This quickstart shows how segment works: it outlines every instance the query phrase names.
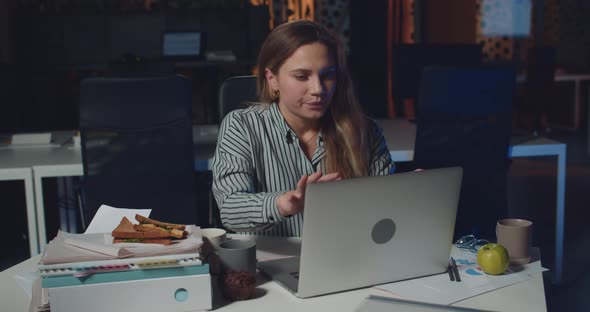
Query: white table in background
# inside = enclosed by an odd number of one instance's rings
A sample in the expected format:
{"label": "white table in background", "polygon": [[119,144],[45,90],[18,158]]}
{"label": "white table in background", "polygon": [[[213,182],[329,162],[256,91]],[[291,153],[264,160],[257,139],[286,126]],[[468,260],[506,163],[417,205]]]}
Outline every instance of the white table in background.
{"label": "white table in background", "polygon": [[[35,203],[39,242],[39,249],[30,255],[38,254],[46,244],[47,238],[45,220],[45,214],[42,178],[58,177],[79,176],[83,176],[82,154],[80,148],[74,148],[71,146],[64,146],[62,147],[31,151],[32,153],[28,156],[35,159],[32,169],[34,180],[35,194]],[[193,126],[193,135],[195,162],[194,165],[194,171],[204,171],[209,169],[212,164],[212,159],[217,139],[218,129],[218,125],[204,125],[202,126]]]}
{"label": "white table in background", "polygon": [[[581,112],[582,102],[581,104],[582,97],[581,93],[582,91],[581,86],[581,82],[586,80],[590,80],[590,74],[558,74],[554,77],[556,82],[567,82],[574,81],[574,105],[573,118],[574,124],[573,128],[578,130],[581,120]],[[588,103],[588,109],[590,110],[590,95],[587,99]],[[590,150],[590,137],[589,139],[589,152]],[[590,127],[588,131],[590,135]],[[590,118],[590,111],[588,113]]]}
{"label": "white table in background", "polygon": [[[0,181],[23,181],[25,190],[25,202],[28,233],[29,248],[31,256],[38,253],[38,232],[34,200],[34,192],[33,179],[31,167],[21,161],[12,154],[0,152]],[[5,207],[6,210],[14,209],[14,207]],[[9,215],[13,214],[11,212],[5,211]]]}
{"label": "white table in background", "polygon": [[[268,280],[263,274],[258,274],[257,292],[260,296],[246,301],[228,302],[224,300],[217,294],[214,298],[214,311],[230,312],[259,311],[263,312],[280,310],[284,312],[299,311],[309,312],[318,311],[354,311],[365,297],[372,295],[387,296],[394,297],[390,293],[371,287],[305,299],[299,299],[275,282]],[[457,302],[454,306],[496,311],[514,311],[523,312],[532,311],[539,312],[546,311],[546,305],[542,274],[538,273],[527,281],[502,288]],[[41,256],[37,255],[0,273],[0,310],[14,312],[27,311],[29,300],[22,289],[17,285],[13,277],[17,273],[33,269]],[[262,260],[283,256],[296,255],[300,244],[300,238],[279,238],[257,237],[257,259]],[[231,235],[235,238],[253,238],[252,236],[240,235]]]}
{"label": "white table in background", "polygon": [[[582,81],[586,81],[590,80],[590,74],[579,74],[562,73],[554,75],[554,82],[574,82],[574,99],[572,115],[573,125],[570,129],[578,129],[581,121],[582,97],[582,90],[581,85]],[[522,83],[526,81],[526,75],[519,75],[517,78],[517,82]],[[588,114],[590,121],[590,94],[587,94],[587,103],[589,111]],[[590,135],[589,136],[589,141],[588,150],[590,154]],[[590,126],[588,132],[590,134]]]}

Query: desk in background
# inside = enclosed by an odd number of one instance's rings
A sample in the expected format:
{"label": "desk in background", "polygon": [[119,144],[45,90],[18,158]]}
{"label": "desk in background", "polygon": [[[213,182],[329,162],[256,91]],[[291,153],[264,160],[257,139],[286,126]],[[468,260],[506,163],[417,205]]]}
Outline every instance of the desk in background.
{"label": "desk in background", "polygon": [[[582,81],[590,81],[590,74],[556,74],[553,80],[557,83],[564,82],[574,82],[574,98],[573,107],[571,119],[572,123],[572,127],[567,127],[573,130],[575,130],[579,128],[581,122],[582,100]],[[588,119],[590,122],[590,89],[588,89],[586,95],[587,106],[588,114]],[[517,78],[517,82],[522,83],[526,81],[526,75],[519,75]],[[588,127],[588,132],[589,136],[588,143],[588,153],[590,153],[590,127]]]}
{"label": "desk in background", "polygon": [[[558,74],[554,77],[556,82],[574,82],[574,106],[572,119],[573,121],[573,129],[578,129],[580,125],[581,121],[582,94],[581,82],[590,80],[590,74]],[[587,109],[589,110],[588,114],[590,121],[590,94],[586,94],[586,98],[588,102],[588,106]],[[590,136],[589,139],[589,148],[588,146],[590,152]],[[588,132],[590,135],[590,126]]]}
{"label": "desk in background", "polygon": [[[27,160],[25,164],[31,169],[34,182],[34,189],[35,205],[28,206],[28,210],[34,209],[33,219],[29,218],[29,227],[37,227],[35,231],[38,236],[39,247],[31,246],[31,255],[37,254],[47,243],[43,197],[42,178],[49,177],[79,176],[83,174],[81,155],[81,151],[64,146],[59,148],[40,149],[0,150],[0,164],[3,159],[10,160],[18,155]],[[509,152],[509,157],[557,156],[558,167],[557,172],[556,228],[555,273],[555,283],[561,283],[563,264],[565,189],[565,176],[566,144],[543,138],[539,138],[521,143],[512,143]],[[382,127],[392,159],[396,161],[412,161],[413,155],[416,126],[404,120],[377,120],[378,124]],[[193,131],[193,140],[195,144],[195,171],[211,170],[217,135],[217,127],[212,125],[207,126],[194,126]]]}
{"label": "desk in background", "polygon": [[[371,287],[304,299],[299,299],[277,283],[269,280],[263,274],[258,274],[257,291],[258,297],[246,301],[230,302],[225,302],[218,296],[214,297],[214,310],[224,312],[241,311],[276,311],[278,306],[282,312],[300,311],[354,311],[359,305],[363,299],[370,295],[376,295],[394,297],[390,293]],[[538,273],[531,279],[524,282],[508,286],[455,303],[454,306],[496,311],[518,311],[523,312],[532,311],[539,312],[546,311],[545,295],[542,274]],[[28,270],[33,270],[41,257],[37,255],[0,273],[0,299],[2,311],[26,311],[29,303],[24,291],[17,285],[13,277],[17,273]],[[257,242],[257,258],[261,260],[275,258],[281,256],[292,256],[297,254],[301,241],[297,238],[284,238],[256,237],[245,235],[230,235],[234,238],[255,238]]]}
{"label": "desk in background", "polygon": [[[25,190],[25,203],[29,242],[29,249],[32,255],[36,254],[33,252],[38,250],[38,228],[36,225],[36,214],[34,202],[34,197],[33,178],[31,168],[27,164],[23,164],[17,159],[5,157],[0,151],[0,181],[23,181]],[[12,207],[5,207],[5,209],[12,209]]]}

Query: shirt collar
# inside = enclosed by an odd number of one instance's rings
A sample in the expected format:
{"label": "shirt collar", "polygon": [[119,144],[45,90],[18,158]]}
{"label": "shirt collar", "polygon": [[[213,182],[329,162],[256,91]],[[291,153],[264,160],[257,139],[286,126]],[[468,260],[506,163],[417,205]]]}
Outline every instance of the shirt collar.
{"label": "shirt collar", "polygon": [[[272,102],[274,103],[269,104],[270,106],[269,110],[272,118],[273,119],[281,134],[284,139],[288,141],[293,139],[297,135],[290,128],[287,123],[280,111],[277,103]],[[289,137],[292,136],[294,137]]]}
{"label": "shirt collar", "polygon": [[[281,113],[278,106],[278,103],[270,103],[270,111],[272,118],[275,122],[282,136],[287,142],[292,141],[296,138],[298,138],[297,134],[291,129]],[[320,130],[318,134],[318,138],[316,138],[320,147],[325,145],[321,130]]]}

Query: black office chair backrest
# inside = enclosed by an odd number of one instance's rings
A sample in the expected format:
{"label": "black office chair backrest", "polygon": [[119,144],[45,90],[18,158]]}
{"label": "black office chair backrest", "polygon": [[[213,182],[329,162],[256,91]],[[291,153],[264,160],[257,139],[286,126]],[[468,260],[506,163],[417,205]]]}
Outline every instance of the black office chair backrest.
{"label": "black office chair backrest", "polygon": [[92,218],[101,204],[125,208],[153,209],[151,216],[157,219],[174,223],[197,224],[197,210],[194,204],[193,187],[193,152],[191,110],[191,86],[188,80],[179,76],[153,78],[93,78],[84,80],[81,84],[80,105],[80,127],[84,173],[83,188],[83,197],[86,223]]}
{"label": "black office chair backrest", "polygon": [[472,44],[430,44],[418,43],[414,44],[400,44],[393,47],[392,89],[395,99],[418,98],[420,83],[424,69],[433,66],[451,66],[455,67],[464,66],[476,66],[482,64],[482,53],[480,45]]}
{"label": "black office chair backrest", "polygon": [[425,70],[422,79],[418,104],[417,127],[414,160],[417,167],[425,169],[455,166],[463,167],[463,179],[455,235],[470,234],[482,235],[486,238],[494,239],[494,231],[495,221],[507,214],[506,181],[509,164],[508,152],[511,134],[511,122],[512,100],[515,87],[515,69],[506,66],[494,67],[457,68],[430,68]]}
{"label": "black office chair backrest", "polygon": [[219,101],[218,105],[219,121],[220,121],[224,118],[226,114],[235,109],[248,107],[247,106],[249,102],[257,102],[258,100],[256,81],[256,76],[251,75],[247,76],[239,76],[231,77],[225,80],[220,87],[218,99]]}

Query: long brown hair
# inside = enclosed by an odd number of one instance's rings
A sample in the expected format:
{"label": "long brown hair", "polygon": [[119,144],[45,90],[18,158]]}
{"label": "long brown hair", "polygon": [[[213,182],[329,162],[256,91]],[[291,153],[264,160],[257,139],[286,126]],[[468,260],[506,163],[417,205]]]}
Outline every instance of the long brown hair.
{"label": "long brown hair", "polygon": [[337,64],[337,75],[336,88],[328,110],[321,120],[321,129],[323,138],[326,145],[326,172],[339,172],[342,177],[347,178],[367,175],[369,164],[369,148],[367,140],[367,123],[356,99],[346,64],[346,57],[340,40],[323,26],[315,22],[304,20],[296,20],[278,26],[270,33],[262,44],[258,58],[257,72],[258,70],[257,85],[261,103],[271,103],[275,98],[263,72],[268,68],[275,76],[285,61],[301,46],[318,42],[324,44],[334,54]]}

